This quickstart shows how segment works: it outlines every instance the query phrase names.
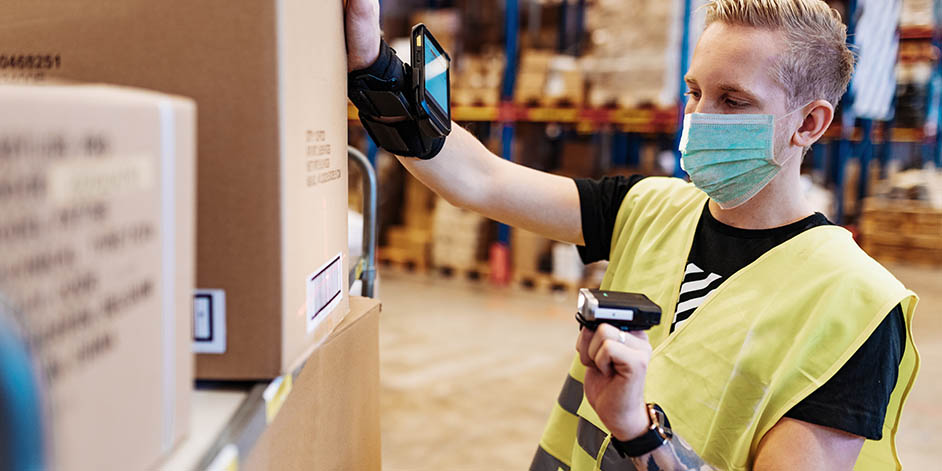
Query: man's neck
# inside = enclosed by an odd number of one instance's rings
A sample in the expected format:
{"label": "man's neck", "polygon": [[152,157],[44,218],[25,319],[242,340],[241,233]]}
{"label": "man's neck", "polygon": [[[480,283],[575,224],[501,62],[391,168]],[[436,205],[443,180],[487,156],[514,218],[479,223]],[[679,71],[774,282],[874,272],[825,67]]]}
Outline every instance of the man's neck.
{"label": "man's neck", "polygon": [[780,227],[812,215],[814,211],[805,199],[801,190],[799,170],[786,167],[762,190],[747,202],[736,208],[725,210],[712,200],[709,203],[709,208],[714,218],[723,223],[735,227],[745,229],[766,229]]}

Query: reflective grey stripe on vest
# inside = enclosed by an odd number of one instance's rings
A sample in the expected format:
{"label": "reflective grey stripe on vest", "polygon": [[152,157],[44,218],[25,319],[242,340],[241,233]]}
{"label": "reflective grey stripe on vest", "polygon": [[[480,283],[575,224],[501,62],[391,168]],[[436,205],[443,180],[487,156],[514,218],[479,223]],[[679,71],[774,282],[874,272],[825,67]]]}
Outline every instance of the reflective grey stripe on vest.
{"label": "reflective grey stripe on vest", "polygon": [[[602,444],[607,436],[607,434],[585,419],[580,416],[577,431],[577,440],[581,448],[589,454],[593,459],[597,457]],[[633,464],[629,459],[621,457],[610,442],[606,449],[602,460],[601,467],[601,471],[637,471]]]}
{"label": "reflective grey stripe on vest", "polygon": [[578,415],[577,412],[583,398],[583,385],[577,380],[570,375],[567,375],[567,378],[561,391],[558,399],[558,403],[562,409],[574,415]]}
{"label": "reflective grey stripe on vest", "polygon": [[569,471],[570,467],[547,452],[539,445],[529,469],[531,471],[559,471],[557,470]]}

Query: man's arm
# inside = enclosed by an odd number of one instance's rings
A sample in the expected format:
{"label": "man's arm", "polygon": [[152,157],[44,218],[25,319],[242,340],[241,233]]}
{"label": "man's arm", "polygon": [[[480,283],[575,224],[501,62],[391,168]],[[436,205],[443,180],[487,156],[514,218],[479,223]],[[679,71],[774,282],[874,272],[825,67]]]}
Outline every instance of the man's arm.
{"label": "man's arm", "polygon": [[[628,441],[642,435],[650,425],[643,399],[644,378],[652,350],[644,332],[621,333],[615,328],[604,323],[595,332],[585,329],[581,331],[577,346],[581,362],[587,367],[583,389],[590,404],[614,437],[622,441]],[[784,417],[767,432],[760,442],[753,468],[757,471],[771,471],[852,470],[865,439],[839,430]],[[714,470],[676,433],[668,442],[648,454],[631,459],[635,468],[641,471],[666,470]]]}
{"label": "man's arm", "polygon": [[[764,436],[760,443],[753,469],[757,471],[813,471],[852,470],[865,439],[839,430],[812,424],[794,419],[783,418]],[[681,470],[686,471],[712,471],[717,469],[708,464],[679,436],[675,435],[672,439],[656,450],[646,455],[631,459],[636,470],[643,471]]]}
{"label": "man's arm", "polygon": [[[404,166],[421,181],[452,204],[475,211],[487,217],[558,240],[578,244],[584,243],[581,225],[581,214],[578,190],[572,179],[537,171],[505,160],[493,154],[467,131],[453,124],[452,130],[439,154],[431,160],[424,161],[408,158],[400,158]],[[346,40],[349,71],[368,68],[378,58],[381,33],[378,0],[347,0],[345,12]]]}
{"label": "man's arm", "polygon": [[402,164],[417,178],[445,199],[456,206],[475,211],[489,218],[544,235],[549,238],[581,245],[584,243],[582,229],[580,202],[577,188],[572,179],[535,170],[506,160],[493,154],[467,130],[453,124],[452,131],[440,153],[431,160],[423,160],[400,157]]}

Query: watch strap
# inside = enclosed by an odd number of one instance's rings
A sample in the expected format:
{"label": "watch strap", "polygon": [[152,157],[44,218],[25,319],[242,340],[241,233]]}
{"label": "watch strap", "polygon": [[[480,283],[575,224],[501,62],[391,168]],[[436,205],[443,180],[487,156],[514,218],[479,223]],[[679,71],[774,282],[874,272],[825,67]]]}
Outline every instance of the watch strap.
{"label": "watch strap", "polygon": [[[669,422],[666,415],[660,407],[656,404],[648,404],[649,414],[652,418],[652,426],[642,435],[629,441],[621,441],[612,436],[612,445],[622,458],[635,457],[639,457],[649,453],[657,449],[670,439],[671,435]],[[659,423],[655,421],[655,410],[663,419],[663,423]],[[666,430],[666,437],[664,433]]]}

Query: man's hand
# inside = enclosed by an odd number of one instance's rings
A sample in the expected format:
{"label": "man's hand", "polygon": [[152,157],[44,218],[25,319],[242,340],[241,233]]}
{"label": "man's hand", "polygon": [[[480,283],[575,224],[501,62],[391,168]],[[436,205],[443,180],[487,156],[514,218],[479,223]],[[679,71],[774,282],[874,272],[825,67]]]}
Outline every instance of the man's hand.
{"label": "man's hand", "polygon": [[[621,332],[608,324],[601,324],[595,332],[585,328],[581,331],[577,346],[581,361],[587,368],[584,384],[585,397],[615,438],[625,442],[644,434],[650,424],[643,398],[644,381],[652,350],[645,332]],[[799,470],[804,471],[852,469],[865,439],[841,431],[784,417],[761,440],[753,466],[757,470]],[[675,433],[673,438],[652,452],[630,460],[637,470],[652,470],[712,471],[716,469],[704,462],[687,442]]]}
{"label": "man's hand", "polygon": [[347,0],[345,10],[346,43],[348,58],[348,72],[365,68],[371,65],[378,58],[381,36],[381,32],[379,20],[380,16],[379,0]]}
{"label": "man's hand", "polygon": [[643,331],[623,332],[608,324],[601,324],[595,332],[588,329],[582,329],[577,346],[581,361],[587,368],[584,384],[584,389],[587,400],[614,437],[622,441],[627,441],[644,434],[651,424],[643,397],[644,381],[652,350],[647,338],[647,334]]}

